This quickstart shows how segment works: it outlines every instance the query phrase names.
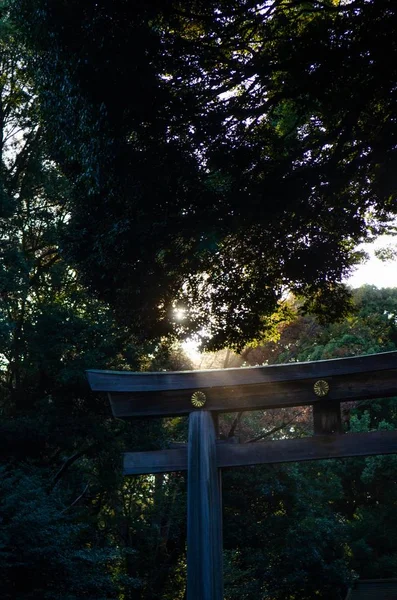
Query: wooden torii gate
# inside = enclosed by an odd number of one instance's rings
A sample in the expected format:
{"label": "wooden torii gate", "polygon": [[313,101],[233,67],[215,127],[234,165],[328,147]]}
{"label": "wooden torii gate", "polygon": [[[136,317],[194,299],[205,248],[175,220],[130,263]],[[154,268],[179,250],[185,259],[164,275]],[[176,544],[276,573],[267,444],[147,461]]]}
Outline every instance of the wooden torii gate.
{"label": "wooden torii gate", "polygon": [[[90,370],[86,372],[93,391],[108,392],[114,417],[125,419],[189,415],[189,434],[187,446],[156,451],[124,453],[124,475],[168,472],[182,470],[188,470],[188,512],[187,543],[188,561],[187,588],[188,600],[223,600],[222,551],[222,521],[220,469],[227,467],[345,457],[397,453],[397,431],[377,431],[365,433],[342,433],[340,402],[397,396],[397,352],[312,362],[235,369],[171,372],[126,372]],[[217,413],[301,406],[312,405],[314,432],[313,437],[245,444],[228,444],[216,440],[216,422]]]}

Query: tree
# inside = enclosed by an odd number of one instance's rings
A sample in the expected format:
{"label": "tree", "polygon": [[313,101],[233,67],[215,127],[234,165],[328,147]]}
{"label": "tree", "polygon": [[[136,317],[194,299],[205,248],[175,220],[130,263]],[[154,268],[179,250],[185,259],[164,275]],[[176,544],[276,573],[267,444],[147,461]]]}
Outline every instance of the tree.
{"label": "tree", "polygon": [[[392,456],[377,456],[365,458],[356,458],[226,471],[223,478],[223,496],[225,509],[226,597],[231,599],[257,596],[263,598],[337,599],[345,597],[347,584],[354,578],[380,578],[395,577],[397,542],[393,528],[395,495],[397,491],[395,476],[396,458]],[[247,364],[272,364],[324,359],[396,350],[396,289],[377,289],[372,285],[353,290],[354,313],[339,324],[321,324],[314,318],[297,314],[288,324],[279,324],[280,339],[247,350],[243,353]],[[244,440],[256,438],[300,437],[311,433],[312,421],[310,411],[297,416],[286,409],[258,415],[243,414],[234,431]],[[396,428],[397,423],[396,398],[342,404],[344,428],[354,432]],[[223,417],[221,427],[226,434],[230,426],[230,419]]]}
{"label": "tree", "polygon": [[[68,3],[14,1],[11,5],[16,37],[30,45],[18,47],[14,65],[19,71],[18,115],[31,100],[33,115],[23,126],[36,140],[25,154],[15,189],[9,186],[2,225],[4,280],[2,323],[1,458],[5,473],[2,484],[2,525],[0,564],[4,597],[55,597],[59,590],[67,597],[123,597],[144,600],[184,598],[184,567],[183,478],[145,478],[124,482],[119,469],[120,451],[163,447],[176,433],[183,437],[184,422],[126,424],[111,419],[106,401],[89,393],[81,375],[85,368],[168,368],[170,352],[164,343],[142,347],[137,336],[155,338],[169,331],[167,320],[176,302],[189,311],[180,333],[210,323],[213,347],[232,341],[237,346],[274,323],[269,317],[287,286],[306,294],[323,317],[336,305],[326,295],[350,263],[354,242],[364,236],[371,212],[380,220],[392,210],[393,181],[381,186],[377,159],[393,164],[392,130],[385,132],[385,113],[393,115],[391,77],[380,68],[382,57],[367,38],[368,25],[372,20],[377,41],[396,14],[391,2],[328,3],[278,2],[260,9],[252,2],[152,3],[136,6],[124,2]],[[350,576],[370,567],[372,577],[394,574],[396,540],[382,533],[394,518],[395,488],[393,458],[372,459],[244,471],[224,477],[228,579],[226,595],[312,599],[340,597]],[[292,360],[392,348],[395,341],[394,296],[377,298],[375,291],[368,305],[364,293],[360,316],[333,326],[305,317],[289,325],[304,333],[300,341],[284,328],[271,360]],[[362,430],[395,425],[396,413],[393,401],[351,407],[351,427]],[[251,438],[304,435],[310,420],[272,422],[266,414],[259,424],[242,420],[243,433]],[[342,102],[348,81],[354,81],[361,97],[357,122],[353,122],[353,101]],[[126,82],[141,79],[142,94],[126,95]],[[40,577],[40,547],[46,548],[45,583]],[[368,48],[371,85],[359,88],[368,62]],[[22,588],[30,572],[35,572],[33,591]],[[3,180],[9,185],[10,173],[3,153]],[[11,70],[3,91],[7,94],[16,71]],[[383,36],[393,57],[394,39]],[[224,423],[225,435],[240,423]],[[23,557],[16,565],[14,542]],[[371,146],[362,148],[367,131]],[[331,72],[339,76],[327,87]],[[390,474],[388,489],[380,482]],[[118,310],[118,324],[109,303]],[[379,131],[388,145],[379,144]]]}
{"label": "tree", "polygon": [[369,285],[352,290],[352,313],[339,323],[322,323],[313,316],[300,314],[300,301],[290,298],[290,322],[279,323],[273,340],[248,346],[242,354],[247,365],[299,362],[377,353],[395,350],[397,339],[396,330],[397,296],[395,288],[379,288]]}
{"label": "tree", "polygon": [[[165,506],[171,486],[153,502],[153,486],[144,477],[135,484],[136,495],[131,504],[130,491],[120,472],[120,454],[127,447],[160,447],[166,443],[166,430],[161,423],[127,425],[111,418],[107,399],[90,393],[84,371],[88,368],[189,368],[179,349],[170,348],[164,341],[156,346],[140,346],[127,330],[116,323],[111,308],[82,286],[59,245],[69,221],[71,187],[50,156],[40,113],[37,90],[24,61],[26,51],[6,15],[0,22],[0,341],[0,509],[2,526],[0,537],[0,596],[8,600],[39,598],[76,600],[80,598],[111,600],[120,596],[149,598],[148,588],[156,588],[158,572],[172,572],[185,547],[178,548],[178,534],[169,536],[169,545],[176,548],[172,561],[165,551],[148,560],[144,547],[137,549],[139,537],[131,533],[139,530],[155,544],[164,534],[158,528],[160,499]],[[170,501],[170,519],[176,510]]]}
{"label": "tree", "polygon": [[[324,315],[342,315],[348,294],[339,283],[357,257],[354,244],[386,227],[395,210],[394,166],[394,70],[384,68],[396,51],[392,30],[397,11],[391,0],[376,2],[356,0],[346,3],[306,1],[259,4],[250,0],[195,2],[188,7],[177,1],[136,5],[102,0],[89,7],[77,2],[54,4],[16,0],[14,16],[32,47],[34,76],[39,85],[42,108],[53,156],[73,185],[74,201],[64,247],[86,283],[116,308],[119,318],[143,338],[154,337],[175,331],[182,335],[207,328],[207,347],[218,348],[226,345],[238,347],[267,329],[264,317],[272,314],[287,288],[308,298],[307,308]],[[185,320],[179,323],[172,314],[176,305],[185,310]],[[128,91],[131,84],[137,89],[133,96]]]}

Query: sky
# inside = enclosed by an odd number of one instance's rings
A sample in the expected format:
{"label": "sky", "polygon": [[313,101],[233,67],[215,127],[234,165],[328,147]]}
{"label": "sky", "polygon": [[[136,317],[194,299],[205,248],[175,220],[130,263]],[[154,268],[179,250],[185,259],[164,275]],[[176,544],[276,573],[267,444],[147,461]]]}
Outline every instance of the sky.
{"label": "sky", "polygon": [[374,255],[375,250],[389,245],[395,248],[397,243],[396,237],[385,235],[379,237],[373,244],[363,244],[358,248],[362,249],[370,255],[370,259],[358,267],[354,273],[346,282],[350,286],[355,288],[365,284],[374,285],[378,287],[397,287],[397,260],[384,262],[376,258]]}

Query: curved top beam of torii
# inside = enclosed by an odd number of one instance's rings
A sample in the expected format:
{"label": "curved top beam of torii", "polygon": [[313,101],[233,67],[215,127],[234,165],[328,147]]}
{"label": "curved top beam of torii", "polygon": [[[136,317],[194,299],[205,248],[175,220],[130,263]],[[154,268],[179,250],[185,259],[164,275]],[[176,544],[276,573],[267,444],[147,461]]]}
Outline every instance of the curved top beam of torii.
{"label": "curved top beam of torii", "polygon": [[[92,390],[109,393],[114,416],[122,418],[186,415],[195,410],[191,402],[192,394],[198,390],[205,394],[205,410],[227,412],[309,405],[314,405],[325,400],[338,402],[393,396],[397,395],[397,351],[370,355],[300,363],[231,369],[222,369],[198,371],[164,372],[141,372],[88,370],[87,375]],[[318,390],[317,382],[326,382]]]}

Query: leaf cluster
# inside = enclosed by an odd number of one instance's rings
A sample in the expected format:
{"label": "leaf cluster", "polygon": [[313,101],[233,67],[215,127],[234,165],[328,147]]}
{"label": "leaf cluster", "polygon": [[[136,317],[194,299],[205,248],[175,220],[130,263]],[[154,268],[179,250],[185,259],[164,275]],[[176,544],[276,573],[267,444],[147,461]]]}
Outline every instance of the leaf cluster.
{"label": "leaf cluster", "polygon": [[[346,306],[346,294],[339,284],[357,258],[354,244],[387,227],[395,211],[395,114],[395,71],[388,66],[397,52],[392,32],[397,10],[392,0],[379,3],[356,0],[348,3],[295,1],[271,2],[262,6],[250,0],[214,0],[186,5],[175,0],[134,4],[102,0],[89,7],[75,1],[53,5],[42,0],[15,0],[13,16],[29,46],[51,153],[73,186],[70,223],[63,248],[87,284],[115,308],[119,319],[142,338],[157,338],[172,332],[182,335],[207,329],[207,345],[213,349],[227,345],[239,348],[262,331],[262,315],[271,316],[287,288],[308,298],[308,306],[321,314],[340,316]],[[183,325],[173,318],[176,304],[187,311]]]}

